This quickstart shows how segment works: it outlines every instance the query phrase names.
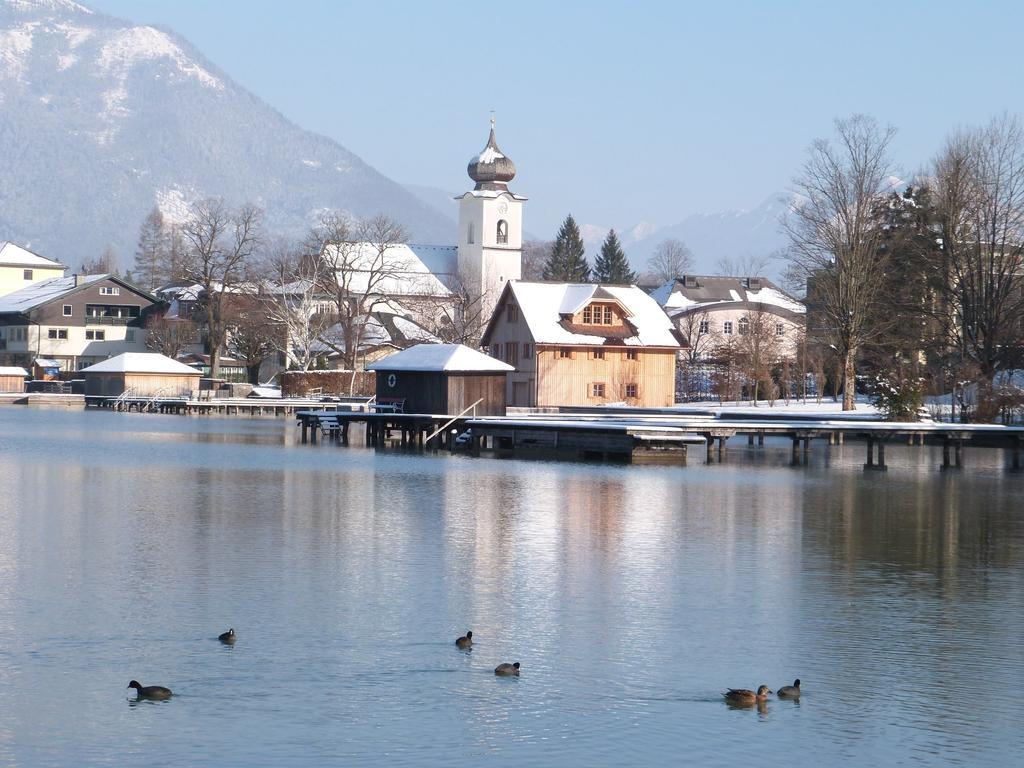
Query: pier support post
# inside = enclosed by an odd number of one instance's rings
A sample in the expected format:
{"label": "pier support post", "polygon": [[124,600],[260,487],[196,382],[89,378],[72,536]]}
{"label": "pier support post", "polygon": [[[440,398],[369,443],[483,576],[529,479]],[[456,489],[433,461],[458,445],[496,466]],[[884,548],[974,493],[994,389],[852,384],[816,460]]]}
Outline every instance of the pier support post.
{"label": "pier support post", "polygon": [[957,469],[961,469],[963,465],[962,462],[962,454],[963,440],[958,438],[955,442],[954,447],[955,465]]}
{"label": "pier support post", "polygon": [[757,443],[759,447],[764,447],[765,435],[763,431],[758,433],[757,439]]}
{"label": "pier support post", "polygon": [[947,470],[951,468],[950,457],[950,441],[948,437],[944,436],[943,441],[942,455],[943,455],[942,469]]}
{"label": "pier support post", "polygon": [[346,420],[342,426],[341,435],[341,439],[342,445],[347,446],[349,445],[348,430],[349,432],[349,422]]}
{"label": "pier support post", "polygon": [[866,462],[863,469],[869,470],[874,469],[874,448],[875,438],[869,435],[866,440],[867,452]]}
{"label": "pier support post", "polygon": [[802,463],[807,464],[809,459],[810,443],[810,436],[804,435],[802,442]]}
{"label": "pier support post", "polygon": [[842,446],[843,446],[844,442],[844,433],[842,432],[838,432],[836,433],[837,437],[837,445]]}
{"label": "pier support post", "polygon": [[752,447],[753,445],[754,447],[754,442],[755,438],[754,433],[750,433],[747,437],[748,437],[748,446]]}
{"label": "pier support post", "polygon": [[885,439],[878,441],[878,461],[876,467],[876,469],[884,471],[888,469],[885,462]]}
{"label": "pier support post", "polygon": [[714,457],[713,451],[714,449],[714,437],[710,434],[705,434],[706,454],[706,463],[713,463]]}
{"label": "pier support post", "polygon": [[718,459],[721,463],[725,450],[726,437],[718,437],[718,446],[717,450],[718,454]]}
{"label": "pier support post", "polygon": [[304,419],[301,423],[301,442],[305,445],[308,441],[308,424]]}
{"label": "pier support post", "polygon": [[792,437],[791,465],[796,466],[800,464],[799,458],[800,436],[795,434]]}

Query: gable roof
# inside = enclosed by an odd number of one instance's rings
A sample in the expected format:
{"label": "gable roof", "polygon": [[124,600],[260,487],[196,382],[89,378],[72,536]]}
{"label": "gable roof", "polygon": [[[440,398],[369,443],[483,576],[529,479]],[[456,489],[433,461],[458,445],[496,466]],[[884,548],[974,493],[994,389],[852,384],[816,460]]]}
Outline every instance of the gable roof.
{"label": "gable roof", "polygon": [[97,275],[75,275],[39,281],[12,293],[0,296],[0,313],[24,313],[83,289],[101,280],[108,279],[154,303],[158,303],[159,299],[117,277],[107,274]]}
{"label": "gable roof", "polygon": [[51,259],[39,255],[8,241],[0,241],[0,265],[33,268],[65,269],[65,266]]}
{"label": "gable roof", "polygon": [[198,376],[202,375],[201,371],[158,353],[150,353],[130,352],[121,354],[83,369],[82,373],[141,373],[164,374],[188,374]]}
{"label": "gable roof", "polygon": [[29,375],[27,371],[24,368],[12,366],[0,366],[0,376],[18,376],[25,377]]}
{"label": "gable roof", "polygon": [[492,372],[499,373],[515,370],[512,366],[461,344],[419,344],[403,351],[393,354],[366,366],[366,370],[383,371],[452,372]]}
{"label": "gable roof", "polygon": [[767,279],[762,277],[697,276],[687,275],[668,282],[652,292],[651,296],[672,316],[697,309],[707,309],[715,305],[747,306],[757,304],[793,315],[805,314],[806,308],[803,304]]}
{"label": "gable roof", "polygon": [[[629,346],[655,346],[676,348],[680,346],[669,318],[654,299],[636,286],[508,281],[484,335],[484,343],[487,343],[508,294],[513,296],[520,309],[520,313],[529,328],[535,344],[594,345],[612,342]],[[586,334],[571,323],[571,317],[592,301],[613,302],[622,307],[628,323],[626,330],[588,326]]]}

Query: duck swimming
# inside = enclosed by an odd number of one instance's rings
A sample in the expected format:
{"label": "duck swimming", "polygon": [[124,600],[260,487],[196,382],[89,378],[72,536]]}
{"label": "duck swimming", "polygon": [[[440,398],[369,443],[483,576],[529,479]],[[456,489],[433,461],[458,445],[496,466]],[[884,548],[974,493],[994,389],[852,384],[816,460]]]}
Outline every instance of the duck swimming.
{"label": "duck swimming", "polygon": [[472,631],[467,631],[466,635],[456,639],[455,644],[459,649],[468,649],[472,647],[473,643],[472,638],[473,634]]}
{"label": "duck swimming", "polygon": [[757,702],[766,700],[768,695],[773,692],[765,685],[760,685],[756,692],[748,689],[730,689],[723,694],[727,702],[735,704],[753,705]]}
{"label": "duck swimming", "polygon": [[800,686],[801,682],[800,679],[796,679],[792,686],[783,686],[778,689],[776,695],[780,698],[789,698],[791,699],[800,698],[801,693]]}
{"label": "duck swimming", "polygon": [[137,680],[132,680],[127,687],[135,689],[139,698],[153,699],[156,700],[169,699],[172,695],[172,691],[166,687],[160,686],[142,686]]}
{"label": "duck swimming", "polygon": [[495,675],[502,676],[519,676],[520,672],[520,662],[516,662],[511,664],[507,663],[503,663],[496,667],[494,671]]}
{"label": "duck swimming", "polygon": [[226,644],[234,644],[236,639],[235,630],[232,628],[218,636],[219,641]]}

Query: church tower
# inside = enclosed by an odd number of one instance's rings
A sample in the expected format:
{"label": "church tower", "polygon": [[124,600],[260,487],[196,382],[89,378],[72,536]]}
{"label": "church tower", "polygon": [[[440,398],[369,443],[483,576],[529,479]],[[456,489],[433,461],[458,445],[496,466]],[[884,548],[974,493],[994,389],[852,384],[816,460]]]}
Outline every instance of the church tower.
{"label": "church tower", "polygon": [[463,284],[481,299],[483,321],[488,320],[506,281],[522,278],[522,203],[528,199],[513,193],[507,187],[516,174],[514,163],[497,146],[492,116],[489,139],[483,151],[470,159],[467,172],[475,184],[474,189],[460,196],[458,240],[458,271]]}

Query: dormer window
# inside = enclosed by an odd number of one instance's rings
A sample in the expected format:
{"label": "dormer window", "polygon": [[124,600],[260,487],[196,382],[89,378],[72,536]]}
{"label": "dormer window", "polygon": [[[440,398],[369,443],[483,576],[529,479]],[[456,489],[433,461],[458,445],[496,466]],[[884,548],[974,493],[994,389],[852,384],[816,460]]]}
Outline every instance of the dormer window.
{"label": "dormer window", "polygon": [[613,324],[614,314],[610,305],[593,304],[585,307],[582,313],[582,321],[584,324],[605,325],[609,325]]}
{"label": "dormer window", "polygon": [[508,226],[506,220],[499,220],[497,223],[496,238],[498,244],[508,244]]}

